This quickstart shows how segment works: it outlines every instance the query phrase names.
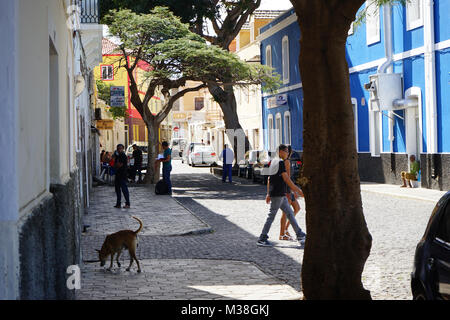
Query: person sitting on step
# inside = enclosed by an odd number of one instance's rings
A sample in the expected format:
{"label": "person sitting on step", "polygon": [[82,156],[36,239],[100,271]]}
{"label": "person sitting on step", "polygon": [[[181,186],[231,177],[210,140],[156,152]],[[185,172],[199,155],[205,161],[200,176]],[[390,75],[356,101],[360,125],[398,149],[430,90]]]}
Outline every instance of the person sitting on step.
{"label": "person sitting on step", "polygon": [[420,169],[420,165],[419,164],[415,159],[415,155],[411,155],[410,158],[410,170],[409,172],[403,171],[402,170],[401,175],[403,183],[402,188],[407,187],[407,183],[412,189],[413,185],[411,184],[411,180],[413,181],[417,181],[417,177]]}

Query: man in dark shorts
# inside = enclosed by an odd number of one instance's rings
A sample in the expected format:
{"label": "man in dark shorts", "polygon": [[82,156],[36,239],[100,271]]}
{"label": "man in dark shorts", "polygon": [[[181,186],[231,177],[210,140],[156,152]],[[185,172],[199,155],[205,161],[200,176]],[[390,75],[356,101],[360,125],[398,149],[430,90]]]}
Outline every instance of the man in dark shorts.
{"label": "man in dark shorts", "polygon": [[[306,235],[298,225],[291,207],[286,196],[288,190],[287,186],[294,192],[298,194],[302,193],[301,189],[294,184],[286,172],[284,161],[289,156],[288,147],[282,144],[279,147],[279,157],[278,162],[273,164],[275,165],[270,167],[279,169],[270,173],[270,190],[266,197],[266,203],[270,203],[270,208],[269,213],[262,231],[257,243],[258,246],[268,247],[273,245],[268,240],[268,233],[278,211],[281,208],[285,213],[297,236],[297,239],[302,246],[305,243]],[[278,161],[275,159],[271,161]]]}
{"label": "man in dark shorts", "polygon": [[124,151],[124,146],[121,144],[119,144],[115,153],[115,157],[114,168],[116,172],[115,183],[115,189],[117,197],[115,208],[121,208],[121,193],[123,193],[125,198],[125,206],[122,208],[130,208],[130,204],[129,193],[127,185],[127,171],[128,163],[127,165],[128,160],[126,155]]}

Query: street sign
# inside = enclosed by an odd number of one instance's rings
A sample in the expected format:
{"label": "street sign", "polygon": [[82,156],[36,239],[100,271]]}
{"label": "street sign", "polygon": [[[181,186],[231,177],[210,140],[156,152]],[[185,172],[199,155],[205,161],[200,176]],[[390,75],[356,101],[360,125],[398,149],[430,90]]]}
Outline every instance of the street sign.
{"label": "street sign", "polygon": [[278,106],[286,104],[288,100],[287,94],[279,94],[277,95],[276,96],[276,105]]}
{"label": "street sign", "polygon": [[110,97],[111,95],[110,102],[110,106],[113,107],[125,107],[125,87],[123,86],[111,86],[110,89]]}
{"label": "street sign", "polygon": [[112,120],[97,120],[97,124],[96,125],[97,129],[102,130],[112,130],[114,127],[114,121]]}
{"label": "street sign", "polygon": [[186,113],[184,113],[174,112],[173,115],[173,119],[182,120],[186,119]]}
{"label": "street sign", "polygon": [[275,108],[281,106],[286,105],[288,101],[288,97],[287,94],[278,94],[274,96],[267,99],[267,107],[268,109]]}

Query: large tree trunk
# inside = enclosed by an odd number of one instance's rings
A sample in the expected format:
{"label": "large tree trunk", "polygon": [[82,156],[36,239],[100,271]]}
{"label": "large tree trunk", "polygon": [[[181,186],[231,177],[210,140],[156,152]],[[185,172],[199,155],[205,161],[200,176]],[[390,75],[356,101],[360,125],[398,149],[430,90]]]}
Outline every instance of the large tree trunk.
{"label": "large tree trunk", "polygon": [[[234,130],[234,132],[241,131],[244,135],[244,149],[241,153],[243,155],[251,148],[250,143],[239,121],[239,118],[237,112],[237,106],[233,88],[232,86],[227,85],[222,88],[216,85],[209,85],[208,88],[211,94],[214,98],[219,104],[223,113],[224,117],[224,122],[226,130]],[[233,144],[233,148],[235,151],[235,158],[237,158],[239,153],[236,149],[243,143],[238,143],[238,139],[236,135],[227,133],[229,139]]]}
{"label": "large tree trunk", "polygon": [[155,184],[159,179],[160,174],[158,165],[155,169],[155,160],[157,159],[159,148],[159,128],[160,124],[154,119],[152,120],[144,120],[147,126],[148,132],[148,158],[147,171],[145,176],[144,183],[149,184]]}
{"label": "large tree trunk", "polygon": [[352,20],[363,1],[323,0],[291,0],[297,13],[301,32],[300,49],[300,67],[304,93],[304,164],[301,181],[306,203],[306,218],[307,238],[304,254],[301,278],[305,299],[371,299],[370,292],[364,289],[361,278],[365,263],[369,255],[372,240],[363,215],[358,167],[358,157],[355,146],[354,117],[351,103],[348,66],[346,61],[345,50],[348,29]]}

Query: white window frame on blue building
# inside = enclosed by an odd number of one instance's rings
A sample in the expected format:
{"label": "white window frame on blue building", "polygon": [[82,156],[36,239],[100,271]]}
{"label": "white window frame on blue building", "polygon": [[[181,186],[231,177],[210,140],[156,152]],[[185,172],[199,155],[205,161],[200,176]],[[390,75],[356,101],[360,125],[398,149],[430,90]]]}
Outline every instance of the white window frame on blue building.
{"label": "white window frame on blue building", "polygon": [[291,116],[290,111],[286,111],[284,114],[284,132],[285,144],[290,145],[291,145],[292,140],[291,133]]}
{"label": "white window frame on blue building", "polygon": [[267,45],[265,49],[266,57],[266,61],[265,61],[267,66],[272,67],[272,50],[271,45]]}
{"label": "white window frame on blue building", "polygon": [[268,146],[269,150],[273,150],[275,149],[274,146],[275,145],[274,140],[274,121],[273,116],[274,115],[270,114],[268,116],[267,126],[268,142]]}
{"label": "white window frame on blue building", "polygon": [[285,35],[282,39],[282,70],[283,84],[288,84],[290,80],[289,73],[289,67],[290,69],[289,62],[289,39],[287,35]]}
{"label": "white window frame on blue building", "polygon": [[424,25],[423,14],[423,1],[421,0],[411,0],[406,3],[406,30],[409,31],[423,26]]}
{"label": "white window frame on blue building", "polygon": [[282,119],[281,114],[282,113],[278,112],[275,117],[275,128],[274,128],[276,131],[276,140],[275,147],[277,148],[280,144],[284,142],[283,140],[282,127]]}
{"label": "white window frame on blue building", "polygon": [[367,46],[381,41],[380,30],[380,20],[379,9],[376,3],[376,1],[372,0],[368,0],[365,5],[366,7],[366,38]]}

